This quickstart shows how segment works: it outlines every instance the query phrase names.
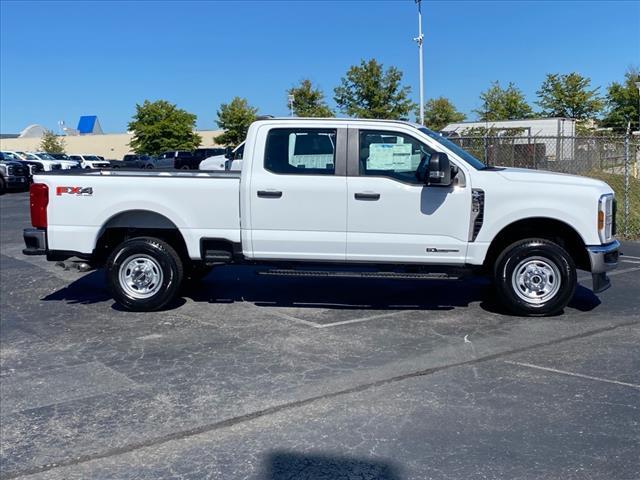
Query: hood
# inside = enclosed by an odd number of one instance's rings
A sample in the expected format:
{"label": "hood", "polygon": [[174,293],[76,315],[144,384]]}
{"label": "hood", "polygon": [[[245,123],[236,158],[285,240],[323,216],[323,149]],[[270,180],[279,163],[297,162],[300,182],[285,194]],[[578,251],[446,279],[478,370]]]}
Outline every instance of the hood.
{"label": "hood", "polygon": [[549,184],[560,184],[576,186],[581,186],[605,188],[611,188],[603,181],[582,176],[554,172],[548,171],[506,167],[497,173],[507,180],[515,182],[533,182]]}

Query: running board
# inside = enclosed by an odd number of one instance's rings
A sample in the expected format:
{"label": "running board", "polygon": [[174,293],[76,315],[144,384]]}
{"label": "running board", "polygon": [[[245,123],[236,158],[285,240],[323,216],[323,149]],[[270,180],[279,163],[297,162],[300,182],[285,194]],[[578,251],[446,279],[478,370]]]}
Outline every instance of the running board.
{"label": "running board", "polygon": [[333,271],[317,270],[319,271],[309,270],[275,269],[258,271],[258,275],[277,276],[308,277],[356,278],[391,279],[426,280],[456,280],[462,277],[458,275],[453,275],[442,272],[422,273],[384,272]]}

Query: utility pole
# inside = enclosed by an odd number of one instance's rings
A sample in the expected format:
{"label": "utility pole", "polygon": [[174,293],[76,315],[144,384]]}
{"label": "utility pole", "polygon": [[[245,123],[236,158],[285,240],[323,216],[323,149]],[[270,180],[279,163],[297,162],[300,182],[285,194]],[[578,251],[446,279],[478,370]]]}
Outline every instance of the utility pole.
{"label": "utility pole", "polygon": [[421,0],[415,0],[418,7],[418,37],[413,39],[418,43],[419,51],[419,93],[420,97],[419,112],[420,125],[424,125],[424,100],[423,69],[423,40],[422,25],[421,4]]}

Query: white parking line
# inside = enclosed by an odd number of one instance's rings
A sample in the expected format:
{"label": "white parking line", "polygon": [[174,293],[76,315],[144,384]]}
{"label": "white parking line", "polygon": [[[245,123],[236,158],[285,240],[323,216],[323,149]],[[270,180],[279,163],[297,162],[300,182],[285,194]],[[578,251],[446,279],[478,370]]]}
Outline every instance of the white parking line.
{"label": "white parking line", "polygon": [[640,260],[640,257],[636,256],[633,256],[624,254],[620,256],[622,260],[628,258]]}
{"label": "white parking line", "polygon": [[640,260],[630,260],[622,259],[619,261],[626,263],[636,264],[640,264]]}
{"label": "white parking line", "polygon": [[640,385],[608,379],[577,373],[546,367],[536,365],[522,362],[509,361],[505,361],[505,363],[518,366],[541,370],[564,375],[586,379],[591,380],[625,386],[633,388],[640,389]]}
{"label": "white parking line", "polygon": [[397,311],[374,315],[367,317],[355,319],[336,322],[325,324],[315,324],[315,328],[326,328],[343,325],[358,323],[364,322],[376,319],[394,316],[399,314],[408,312],[410,310],[401,310]]}

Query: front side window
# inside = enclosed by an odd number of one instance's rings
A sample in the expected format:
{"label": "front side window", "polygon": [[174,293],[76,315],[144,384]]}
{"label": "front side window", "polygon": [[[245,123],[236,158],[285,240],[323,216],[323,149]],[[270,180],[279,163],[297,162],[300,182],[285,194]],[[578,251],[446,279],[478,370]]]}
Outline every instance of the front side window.
{"label": "front side window", "polygon": [[359,137],[360,152],[359,157],[360,176],[382,176],[392,178],[407,183],[420,184],[424,183],[423,175],[420,171],[424,172],[424,168],[428,163],[432,150],[411,136],[394,132],[366,130],[361,130]]}
{"label": "front side window", "polygon": [[278,128],[270,130],[267,137],[265,153],[265,169],[274,173],[285,174],[333,175],[335,171],[335,159],[336,129],[304,129]]}

